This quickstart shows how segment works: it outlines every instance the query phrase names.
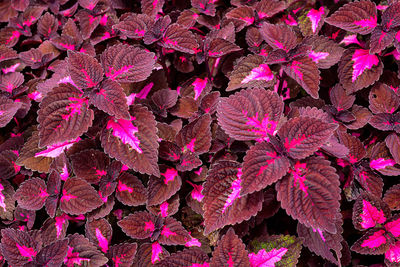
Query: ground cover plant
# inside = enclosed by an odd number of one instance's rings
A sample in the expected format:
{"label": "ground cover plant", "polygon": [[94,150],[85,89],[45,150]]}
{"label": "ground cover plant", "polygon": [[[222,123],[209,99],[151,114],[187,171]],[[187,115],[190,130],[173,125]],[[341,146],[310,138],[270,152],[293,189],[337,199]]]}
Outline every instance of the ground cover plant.
{"label": "ground cover plant", "polygon": [[400,101],[400,1],[232,0],[17,0],[0,2],[0,261],[3,266],[259,266],[400,266]]}

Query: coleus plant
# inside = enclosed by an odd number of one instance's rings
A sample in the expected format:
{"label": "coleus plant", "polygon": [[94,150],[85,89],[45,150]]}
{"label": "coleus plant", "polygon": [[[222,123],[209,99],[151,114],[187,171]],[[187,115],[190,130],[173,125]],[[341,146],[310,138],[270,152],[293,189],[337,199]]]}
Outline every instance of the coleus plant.
{"label": "coleus plant", "polygon": [[359,265],[400,266],[399,218],[400,186],[396,178],[400,173],[400,74],[400,2],[395,0],[326,1],[244,0],[144,0],[131,2],[114,0],[19,0],[0,2],[0,240],[0,264],[14,266],[311,266],[321,266],[329,262],[338,266]]}

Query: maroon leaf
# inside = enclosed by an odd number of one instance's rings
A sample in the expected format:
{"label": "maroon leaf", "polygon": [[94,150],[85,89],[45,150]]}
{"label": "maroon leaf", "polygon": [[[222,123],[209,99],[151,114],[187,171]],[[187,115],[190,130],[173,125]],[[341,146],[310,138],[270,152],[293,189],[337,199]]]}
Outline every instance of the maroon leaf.
{"label": "maroon leaf", "polygon": [[82,88],[83,89],[96,87],[103,79],[103,70],[101,66],[95,58],[86,54],[75,52],[69,50],[68,53],[67,64],[69,73],[71,78],[78,88]]}
{"label": "maroon leaf", "polygon": [[377,26],[372,32],[371,34],[370,45],[370,50],[369,50],[371,54],[379,53],[384,49],[393,43],[396,33],[395,31],[387,31],[385,27],[381,26]]}
{"label": "maroon leaf", "polygon": [[209,16],[215,16],[216,9],[215,5],[213,1],[205,0],[191,0],[192,7],[193,7],[200,11],[200,13],[202,13]]}
{"label": "maroon leaf", "polygon": [[282,24],[278,25],[267,23],[263,23],[259,30],[261,35],[264,39],[274,50],[279,49],[283,50],[287,52],[295,47],[298,43],[297,38],[295,34],[289,26]]}
{"label": "maroon leaf", "polygon": [[375,227],[375,226],[384,224],[391,215],[390,210],[387,204],[378,198],[372,195],[366,193],[362,193],[358,198],[355,203],[353,207],[353,223],[355,228],[362,231],[371,228]]}
{"label": "maroon leaf", "polygon": [[341,83],[346,90],[348,94],[350,94],[360,90],[365,87],[369,86],[379,79],[382,73],[383,69],[383,65],[381,61],[378,56],[369,53],[369,50],[361,49],[349,48],[344,52],[340,61],[338,65],[338,75]]}
{"label": "maroon leaf", "polygon": [[93,111],[87,108],[89,105],[87,99],[83,97],[83,93],[69,83],[65,84],[61,84],[53,89],[42,101],[40,104],[40,110],[38,111],[39,133],[40,140],[39,145],[40,147],[61,143],[75,139],[88,130],[92,123],[94,115]]}
{"label": "maroon leaf", "polygon": [[379,229],[374,229],[370,230],[365,234],[351,246],[351,250],[361,254],[376,255],[385,253],[388,249],[391,243],[389,239],[385,234],[385,230],[381,229],[377,228]]}
{"label": "maroon leaf", "polygon": [[198,248],[190,248],[182,251],[180,251],[169,256],[162,260],[158,265],[159,266],[165,267],[172,266],[180,267],[191,266],[207,266],[209,260],[207,254],[202,250]]}
{"label": "maroon leaf", "polygon": [[133,105],[130,112],[132,115],[130,120],[110,118],[103,130],[100,138],[102,146],[107,154],[115,158],[136,171],[143,173],[152,174],[159,177],[159,169],[157,164],[158,158],[158,146],[156,131],[157,133],[156,123],[153,115],[147,108],[140,105]]}
{"label": "maroon leaf", "polygon": [[399,210],[400,208],[400,185],[398,184],[389,188],[386,192],[384,196],[383,201],[387,203],[391,210]]}
{"label": "maroon leaf", "polygon": [[329,11],[325,8],[322,6],[318,9],[313,9],[315,8],[307,9],[303,12],[303,13],[298,19],[300,30],[302,31],[303,35],[308,36],[318,34],[324,23],[324,20]]}
{"label": "maroon leaf", "polygon": [[143,239],[151,237],[156,228],[160,226],[156,224],[156,217],[148,212],[136,212],[125,217],[117,223],[121,228],[124,233],[132,238]]}
{"label": "maroon leaf", "polygon": [[320,74],[320,72],[315,62],[309,57],[304,56],[300,56],[295,59],[288,64],[283,65],[282,67],[286,74],[296,81],[300,86],[302,86],[305,91],[314,98],[317,99],[318,97]]}
{"label": "maroon leaf", "polygon": [[50,39],[56,36],[58,27],[58,22],[56,18],[50,13],[47,12],[39,19],[37,27],[38,33],[47,39]]}
{"label": "maroon leaf", "polygon": [[238,223],[247,220],[261,210],[263,198],[260,192],[242,197],[240,196],[241,192],[241,167],[239,163],[232,161],[220,161],[213,165],[208,174],[202,192],[204,196],[203,203],[205,231],[203,231],[207,234],[226,225]]}
{"label": "maroon leaf", "polygon": [[205,114],[188,124],[184,127],[179,132],[176,137],[176,144],[181,147],[183,153],[187,152],[191,152],[195,154],[195,155],[199,155],[204,153],[208,151],[211,145],[211,133],[210,131],[211,117],[209,114]]}
{"label": "maroon leaf", "polygon": [[278,13],[286,9],[286,3],[281,1],[271,0],[261,0],[261,1],[257,3],[256,2],[255,9],[259,18],[262,19],[271,17]]}
{"label": "maroon leaf", "polygon": [[186,231],[179,221],[171,217],[166,217],[164,223],[163,227],[159,230],[161,230],[158,240],[160,244],[169,245],[183,245],[191,239],[189,232]]}
{"label": "maroon leaf", "polygon": [[[329,161],[320,158],[312,157],[304,161],[296,163],[293,168],[289,170],[289,174],[282,179],[276,184],[277,198],[281,203],[282,208],[284,208],[288,214],[301,223],[309,227],[334,234],[336,233],[335,221],[338,215],[340,194],[339,181],[338,176],[335,169],[329,165]],[[300,198],[302,205],[297,205],[294,203],[299,203]]]}
{"label": "maroon leaf", "polygon": [[90,241],[98,246],[102,252],[106,253],[109,249],[109,244],[111,243],[112,233],[112,228],[108,221],[106,219],[102,218],[103,219],[93,220],[91,221],[86,223],[85,228],[86,235]]}
{"label": "maroon leaf", "polygon": [[84,214],[85,213],[91,211],[96,208],[103,204],[103,202],[98,194],[94,188],[84,180],[75,177],[73,178],[68,178],[63,187],[62,194],[60,201],[60,208],[65,212],[74,215]]}
{"label": "maroon leaf", "polygon": [[15,28],[7,27],[3,27],[0,31],[0,45],[3,45],[9,48],[13,47],[14,46],[18,43],[21,33],[17,30]]}
{"label": "maroon leaf", "polygon": [[153,242],[155,243],[146,243],[142,244],[138,250],[137,255],[138,255],[137,260],[137,265],[140,267],[150,267],[159,262],[165,258],[169,256],[169,252],[164,248],[157,242]]}
{"label": "maroon leaf", "polygon": [[398,164],[400,164],[400,138],[397,133],[392,133],[386,137],[385,142],[393,158],[396,162]]}
{"label": "maroon leaf", "polygon": [[161,178],[153,176],[150,176],[148,186],[147,205],[156,205],[160,204],[168,199],[176,193],[181,187],[182,181],[178,173],[174,168],[164,165],[160,165],[160,170]]}
{"label": "maroon leaf", "polygon": [[68,266],[72,266],[78,262],[81,264],[86,265],[102,266],[108,262],[108,259],[99,251],[97,249],[88,239],[81,235],[77,234],[72,235],[68,236],[69,241],[68,244],[68,249],[67,256],[64,260],[64,264]]}
{"label": "maroon leaf", "polygon": [[94,16],[92,15],[88,12],[84,10],[79,10],[77,14],[75,15],[79,22],[82,34],[82,37],[84,40],[88,39],[97,26],[100,24],[101,16]]}
{"label": "maroon leaf", "polygon": [[106,171],[109,164],[110,164],[110,160],[108,156],[102,152],[94,149],[86,150],[79,153],[75,153],[70,157],[73,169],[76,176],[85,180],[89,183],[93,184],[98,183],[102,176],[104,176],[108,173]]}
{"label": "maroon leaf", "polygon": [[347,110],[351,108],[352,107],[355,100],[355,96],[346,94],[346,92],[343,87],[339,84],[336,84],[329,92],[329,94],[332,105],[337,109],[337,111]]}
{"label": "maroon leaf", "polygon": [[250,266],[248,255],[248,253],[243,242],[234,232],[233,228],[229,228],[228,232],[224,235],[218,243],[216,249],[214,250],[212,259],[210,265],[211,267],[222,266]]}
{"label": "maroon leaf", "polygon": [[250,56],[240,58],[233,68],[232,72],[230,72],[228,76],[230,81],[226,90],[231,91],[239,88],[256,87],[266,87],[272,84],[273,79],[274,81],[274,76],[268,65],[265,63],[265,59],[261,56],[257,55],[248,55]]}
{"label": "maroon leaf", "polygon": [[240,47],[233,43],[221,38],[217,38],[213,40],[212,40],[209,47],[208,52],[208,56],[213,58],[214,57],[220,57],[224,56],[233,52],[240,51],[241,49]]}
{"label": "maroon leaf", "polygon": [[369,167],[374,170],[376,170],[382,174],[385,175],[391,176],[395,176],[400,175],[400,168],[394,165],[396,165],[396,161],[392,159],[389,151],[386,146],[384,142],[378,142],[372,149],[370,156],[370,162]]}
{"label": "maroon leaf", "polygon": [[116,198],[122,203],[129,206],[136,206],[141,205],[146,203],[147,199],[147,190],[139,179],[131,174],[126,172],[123,172],[118,179],[118,183],[116,191]]}
{"label": "maroon leaf", "polygon": [[64,259],[67,255],[68,249],[68,239],[64,239],[62,240],[58,240],[48,245],[41,249],[36,258],[35,263],[36,264],[40,266],[59,266],[63,263]]}
{"label": "maroon leaf", "polygon": [[253,24],[254,20],[255,20],[253,8],[252,8],[248,6],[244,6],[236,8],[235,8],[230,11],[224,15],[226,18],[233,19],[239,21],[242,25],[237,27],[236,31],[242,30],[244,26],[248,26],[252,24]]}
{"label": "maroon leaf", "polygon": [[17,230],[7,228],[9,229],[1,229],[1,251],[8,263],[17,266],[22,266],[27,263],[31,261],[35,258],[41,247],[40,235],[37,240],[27,232]]}
{"label": "maroon leaf", "polygon": [[144,14],[130,14],[117,24],[113,25],[113,29],[117,29],[118,30],[125,36],[129,38],[135,39],[139,39],[143,38],[144,35],[148,29],[149,25],[153,24],[151,18]]}
{"label": "maroon leaf", "polygon": [[56,240],[63,240],[66,235],[67,229],[69,225],[68,217],[64,212],[63,214],[53,219],[52,218],[48,218],[43,224],[40,229],[43,243],[44,246],[48,245],[52,243]]}
{"label": "maroon leaf", "polygon": [[271,143],[263,142],[257,144],[249,149],[244,158],[242,183],[241,184],[242,188],[241,195],[246,195],[246,194],[261,190],[279,180],[286,174],[289,169],[289,159],[282,155],[278,155]]}
{"label": "maroon leaf", "polygon": [[22,103],[20,102],[15,102],[12,100],[5,97],[0,97],[0,128],[4,127],[5,126],[11,121],[15,114],[22,105]]}
{"label": "maroon leaf", "polygon": [[111,246],[107,254],[108,258],[111,259],[115,266],[119,265],[124,266],[131,266],[135,257],[137,248],[137,244],[135,243],[122,243],[115,245]]}
{"label": "maroon leaf", "polygon": [[166,48],[170,48],[184,53],[193,54],[196,52],[199,46],[194,35],[188,30],[178,24],[174,23],[169,26],[166,30],[163,37],[161,45]]}
{"label": "maroon leaf", "polygon": [[137,82],[145,80],[152,72],[155,61],[155,57],[154,53],[148,52],[140,48],[128,45],[119,44],[110,47],[105,50],[101,55],[101,63],[105,72],[106,77],[112,80],[119,82]]}
{"label": "maroon leaf", "polygon": [[366,156],[366,152],[364,147],[361,141],[357,138],[351,135],[347,134],[343,132],[338,133],[341,143],[342,143],[349,149],[349,153],[347,154],[347,158],[350,163],[354,164],[358,162]]}
{"label": "maroon leaf", "polygon": [[314,37],[309,37],[303,40],[302,44],[307,44],[312,46],[312,48],[307,55],[316,63],[318,68],[327,69],[339,62],[340,59],[344,51],[344,49],[335,42],[326,37],[322,36],[312,36]]}
{"label": "maroon leaf", "polygon": [[4,220],[10,220],[10,222],[13,218],[13,214],[15,207],[15,202],[14,193],[15,195],[14,189],[8,181],[2,180],[0,183],[0,208],[1,206],[0,213],[0,218]]}
{"label": "maroon leaf", "polygon": [[38,210],[42,208],[46,200],[49,195],[46,189],[46,183],[42,179],[38,178],[32,178],[20,184],[20,186],[16,191],[15,198],[18,202],[19,206],[25,209],[32,210]]}
{"label": "maroon leaf", "polygon": [[338,10],[329,17],[325,19],[327,23],[345,30],[361,34],[366,34],[371,33],[373,29],[377,26],[377,13],[375,3],[368,0],[361,0],[363,1],[349,3],[345,5]]}
{"label": "maroon leaf", "polygon": [[285,149],[290,157],[298,159],[301,159],[311,155],[322,145],[326,142],[336,129],[337,129],[338,125],[333,124],[324,122],[320,120],[314,118],[304,117],[291,118],[288,122],[287,122],[279,129],[278,134],[281,139]]}
{"label": "maroon leaf", "polygon": [[243,90],[227,98],[222,98],[217,109],[218,122],[228,135],[238,140],[268,140],[268,134],[274,135],[277,129],[284,107],[281,97],[276,93],[272,91],[261,89],[249,89],[247,90]]}
{"label": "maroon leaf", "polygon": [[375,114],[382,113],[392,113],[396,111],[400,105],[400,100],[396,93],[387,85],[382,83],[378,82],[372,88],[369,94],[369,107],[371,111]]}
{"label": "maroon leaf", "polygon": [[18,57],[18,55],[16,51],[3,45],[0,45],[0,62],[5,61],[11,59],[19,58]]}
{"label": "maroon leaf", "polygon": [[[7,92],[11,94],[15,93],[15,89],[22,85],[24,81],[24,76],[19,72],[14,72],[2,76],[0,80],[0,90]],[[22,54],[21,52],[20,56]]]}

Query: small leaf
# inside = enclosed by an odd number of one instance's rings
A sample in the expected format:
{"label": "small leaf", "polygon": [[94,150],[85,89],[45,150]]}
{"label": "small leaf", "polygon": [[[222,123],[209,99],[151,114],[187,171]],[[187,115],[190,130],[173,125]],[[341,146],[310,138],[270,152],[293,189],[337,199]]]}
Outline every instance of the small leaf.
{"label": "small leaf", "polygon": [[194,35],[187,29],[176,23],[169,25],[164,34],[161,45],[166,48],[170,48],[181,52],[191,54],[195,54],[199,46]]}
{"label": "small leaf", "polygon": [[400,210],[400,185],[398,184],[389,188],[386,192],[383,199],[389,206],[391,210]]}
{"label": "small leaf", "polygon": [[42,208],[46,200],[49,195],[46,190],[46,183],[42,179],[38,178],[32,178],[27,180],[20,185],[16,192],[14,196],[18,202],[19,206],[25,209],[32,210],[38,210]]}
{"label": "small leaf", "polygon": [[147,197],[147,191],[142,182],[135,176],[127,172],[123,172],[119,177],[116,192],[116,197],[119,201],[125,205],[132,206],[136,206],[141,205],[146,203]]}
{"label": "small leaf", "polygon": [[208,114],[204,114],[204,115],[191,122],[181,129],[176,136],[176,144],[182,148],[182,152],[191,152],[195,154],[195,155],[199,155],[204,153],[208,151],[211,145],[211,131],[210,133],[211,116]]}
{"label": "small leaf", "polygon": [[156,217],[148,212],[136,212],[125,217],[117,223],[121,228],[124,233],[132,238],[143,239],[151,237],[156,228]]}
{"label": "small leaf", "polygon": [[82,88],[83,89],[96,87],[100,83],[103,78],[103,70],[101,66],[96,59],[89,55],[69,50],[68,53],[67,64],[69,73],[71,78],[78,88]]}
{"label": "small leaf", "polygon": [[261,35],[264,39],[274,50],[279,49],[283,50],[287,52],[292,49],[298,44],[296,35],[289,26],[283,24],[279,25],[271,24],[267,23],[263,23],[259,30]]}
{"label": "small leaf", "polygon": [[181,178],[178,174],[177,170],[171,167],[164,165],[160,165],[160,171],[161,177],[150,176],[148,187],[147,205],[157,205],[167,200],[177,192],[181,188],[182,182]]}

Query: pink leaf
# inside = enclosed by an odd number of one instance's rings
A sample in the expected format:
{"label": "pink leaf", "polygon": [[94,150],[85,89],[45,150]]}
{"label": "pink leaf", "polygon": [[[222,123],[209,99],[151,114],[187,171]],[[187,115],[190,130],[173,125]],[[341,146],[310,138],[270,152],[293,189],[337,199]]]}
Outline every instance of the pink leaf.
{"label": "pink leaf", "polygon": [[283,247],[279,249],[273,249],[269,251],[268,252],[264,249],[259,250],[257,254],[253,253],[249,253],[250,266],[253,267],[271,266],[275,266],[275,263],[281,260],[283,255],[288,251],[288,249]]}

